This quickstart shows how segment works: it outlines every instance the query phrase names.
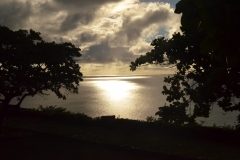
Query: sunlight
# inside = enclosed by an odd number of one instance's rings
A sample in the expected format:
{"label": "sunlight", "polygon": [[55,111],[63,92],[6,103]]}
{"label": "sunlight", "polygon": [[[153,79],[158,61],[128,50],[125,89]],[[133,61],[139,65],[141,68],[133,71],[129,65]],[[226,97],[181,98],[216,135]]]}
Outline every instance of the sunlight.
{"label": "sunlight", "polygon": [[118,12],[120,12],[129,8],[131,8],[131,6],[135,4],[136,0],[126,0],[124,1],[119,3],[114,7],[113,7],[112,11],[113,13]]}
{"label": "sunlight", "polygon": [[103,93],[106,94],[106,97],[111,100],[121,100],[125,98],[126,98],[132,94],[132,92],[131,91],[137,88],[134,83],[130,83],[126,81],[123,81],[112,80],[108,81],[94,81],[94,82],[100,89],[104,91]]}

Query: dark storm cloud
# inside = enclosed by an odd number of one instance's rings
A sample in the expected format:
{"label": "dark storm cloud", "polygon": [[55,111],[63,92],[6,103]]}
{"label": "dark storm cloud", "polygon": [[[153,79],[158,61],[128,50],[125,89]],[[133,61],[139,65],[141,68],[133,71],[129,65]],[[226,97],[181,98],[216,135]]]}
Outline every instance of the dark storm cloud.
{"label": "dark storm cloud", "polygon": [[82,43],[92,42],[96,40],[97,38],[97,34],[95,34],[89,31],[86,31],[82,32],[82,33],[78,35],[78,40]]}
{"label": "dark storm cloud", "polygon": [[169,3],[174,6],[177,5],[175,4],[181,0],[140,0],[140,2],[160,2]]}
{"label": "dark storm cloud", "polygon": [[5,2],[0,3],[0,24],[8,27],[12,29],[18,29],[25,26],[26,21],[28,20],[32,13],[32,7],[31,3],[27,1],[28,2],[22,3],[14,1],[10,1],[12,2]]}
{"label": "dark storm cloud", "polygon": [[140,37],[143,30],[153,24],[157,23],[162,24],[160,23],[164,23],[168,20],[170,13],[168,9],[162,8],[161,10],[151,11],[146,12],[142,18],[133,19],[132,21],[131,17],[125,17],[124,21],[123,22],[122,29],[116,34],[119,36],[121,36],[126,35],[127,37],[128,42],[134,41],[138,39]]}
{"label": "dark storm cloud", "polygon": [[55,5],[49,2],[50,1],[46,1],[44,2],[40,4],[39,4],[38,8],[39,7],[43,13],[47,14],[51,14],[51,12],[58,12],[58,11],[62,9],[60,8],[59,8]]}
{"label": "dark storm cloud", "polygon": [[[77,28],[80,25],[87,25],[93,21],[96,17],[96,11],[103,5],[110,2],[118,2],[123,0],[88,0],[90,1],[84,0],[54,0],[54,1],[60,10],[67,10],[68,14],[65,18],[60,26],[59,30],[60,34],[62,31],[63,33]],[[52,7],[44,6],[47,8],[51,8]],[[45,6],[47,4],[46,2]]]}
{"label": "dark storm cloud", "polygon": [[74,14],[71,14],[66,17],[62,23],[60,27],[61,32],[65,32],[71,30],[72,30],[78,27],[78,25],[86,25],[93,20],[93,16],[92,14],[84,13],[78,13]]}
{"label": "dark storm cloud", "polygon": [[129,62],[136,58],[136,56],[132,54],[132,53],[128,51],[128,48],[124,47],[110,47],[108,43],[106,42],[102,42],[102,43],[89,47],[89,49],[83,56],[81,60],[81,62],[89,62],[102,63],[106,63],[119,61],[124,62]]}
{"label": "dark storm cloud", "polygon": [[119,2],[123,0],[53,0],[57,3],[67,6],[76,7],[81,7],[79,8],[86,7],[90,7],[94,6],[95,7],[103,5],[110,2]]}

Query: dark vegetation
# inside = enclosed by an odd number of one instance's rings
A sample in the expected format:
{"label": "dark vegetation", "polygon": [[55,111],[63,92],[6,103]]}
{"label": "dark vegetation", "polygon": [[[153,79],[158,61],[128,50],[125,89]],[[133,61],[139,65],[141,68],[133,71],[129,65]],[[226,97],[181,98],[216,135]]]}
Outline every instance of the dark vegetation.
{"label": "dark vegetation", "polygon": [[[171,76],[165,77],[164,81],[167,85],[163,86],[163,94],[167,96],[167,100],[169,103],[159,107],[159,110],[156,114],[163,123],[173,123],[178,125],[182,125],[187,123],[194,124],[197,117],[208,117],[214,103],[217,103],[225,112],[234,111],[240,111],[240,50],[239,46],[240,42],[239,38],[240,36],[240,22],[237,15],[240,15],[240,2],[237,0],[181,0],[176,4],[175,14],[182,14],[181,21],[181,28],[182,33],[174,33],[169,40],[163,37],[155,39],[151,44],[154,48],[145,55],[141,56],[131,63],[130,68],[133,71],[142,65],[149,64],[154,64],[162,66],[175,67],[177,72]],[[240,129],[240,114],[237,119]]]}
{"label": "dark vegetation", "polygon": [[13,31],[6,27],[0,25],[0,100],[2,107],[0,114],[0,125],[3,123],[4,117],[10,106],[10,102],[15,97],[18,101],[15,107],[19,108],[23,100],[28,96],[33,96],[37,94],[42,96],[46,95],[45,91],[49,90],[55,93],[58,98],[66,99],[65,95],[69,92],[74,93],[78,93],[78,89],[79,83],[82,79],[82,75],[79,64],[77,64],[74,58],[81,57],[80,49],[69,43],[65,43],[45,42],[40,36],[39,32],[23,30]]}
{"label": "dark vegetation", "polygon": [[[160,117],[158,121],[148,118],[153,123],[134,120],[109,118],[92,118],[80,113],[72,113],[64,109],[53,106],[45,107],[41,106],[37,109],[20,109],[21,104],[25,97],[38,94],[44,96],[44,91],[50,90],[56,94],[58,98],[65,98],[66,92],[78,93],[79,82],[82,78],[80,67],[74,59],[81,56],[80,49],[69,43],[45,42],[40,36],[39,32],[22,30],[14,31],[0,25],[0,100],[1,104],[0,119],[1,130],[0,145],[0,159],[40,159],[127,159],[239,159],[239,132],[220,128],[212,128],[199,126],[195,121],[195,117],[208,117],[213,103],[216,103],[226,111],[240,111],[240,87],[239,83],[240,77],[239,21],[237,15],[239,15],[239,1],[235,0],[230,1],[224,0],[181,0],[176,7],[175,13],[182,13],[181,24],[182,33],[175,33],[170,39],[160,38],[154,40],[151,45],[155,48],[132,63],[130,67],[134,70],[144,64],[155,64],[165,66],[176,67],[176,74],[165,78],[164,82],[170,85],[163,87],[163,94],[167,95],[167,100],[169,104],[159,107],[159,111],[155,114]],[[15,106],[9,104],[13,98],[17,98],[18,102]],[[240,115],[237,120],[240,124]]]}
{"label": "dark vegetation", "polygon": [[58,159],[73,159],[77,158],[84,159],[107,159],[112,158],[123,159],[238,159],[240,149],[239,145],[239,135],[234,130],[199,126],[179,126],[172,124],[161,123],[160,121],[152,122],[124,119],[118,119],[102,120],[101,117],[97,118],[92,118],[82,114],[69,112],[64,109],[52,106],[47,107],[40,107],[37,109],[32,109],[10,110],[4,122],[3,133],[0,139],[0,159],[18,159],[20,155],[24,158],[31,159],[36,156],[37,159],[49,158]]}

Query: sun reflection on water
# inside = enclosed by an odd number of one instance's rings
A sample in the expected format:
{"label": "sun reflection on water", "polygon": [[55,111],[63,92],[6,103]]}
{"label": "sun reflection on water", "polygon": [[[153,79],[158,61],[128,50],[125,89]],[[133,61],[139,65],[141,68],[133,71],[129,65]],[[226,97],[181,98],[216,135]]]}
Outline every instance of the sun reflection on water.
{"label": "sun reflection on water", "polygon": [[124,99],[128,97],[129,97],[132,92],[132,90],[136,89],[137,87],[134,83],[130,83],[126,81],[110,80],[108,81],[94,81],[94,84],[103,91],[105,91],[102,93],[106,94],[106,98],[113,101],[119,101]]}

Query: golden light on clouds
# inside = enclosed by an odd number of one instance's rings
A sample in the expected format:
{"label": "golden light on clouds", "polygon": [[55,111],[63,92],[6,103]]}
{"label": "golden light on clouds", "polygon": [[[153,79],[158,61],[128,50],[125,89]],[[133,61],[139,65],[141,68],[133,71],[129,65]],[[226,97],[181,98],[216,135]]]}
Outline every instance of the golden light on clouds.
{"label": "golden light on clouds", "polygon": [[1,0],[0,5],[0,24],[6,26],[13,30],[24,29],[32,29],[40,33],[45,41],[54,41],[57,43],[70,42],[80,48],[82,56],[78,61],[84,75],[105,75],[156,74],[168,72],[166,68],[157,67],[159,68],[147,67],[140,68],[134,73],[129,71],[130,62],[135,60],[140,55],[144,55],[153,48],[150,45],[151,41],[157,37],[162,36],[168,38],[175,32],[179,32],[180,20],[180,15],[174,14],[173,9],[168,1],[156,0],[92,0],[90,1],[80,0],[12,0],[14,1],[5,0]]}
{"label": "golden light on clouds", "polygon": [[134,5],[135,5],[136,1],[137,0],[125,0],[119,3],[115,4],[112,10],[112,13],[120,12],[130,8]]}

